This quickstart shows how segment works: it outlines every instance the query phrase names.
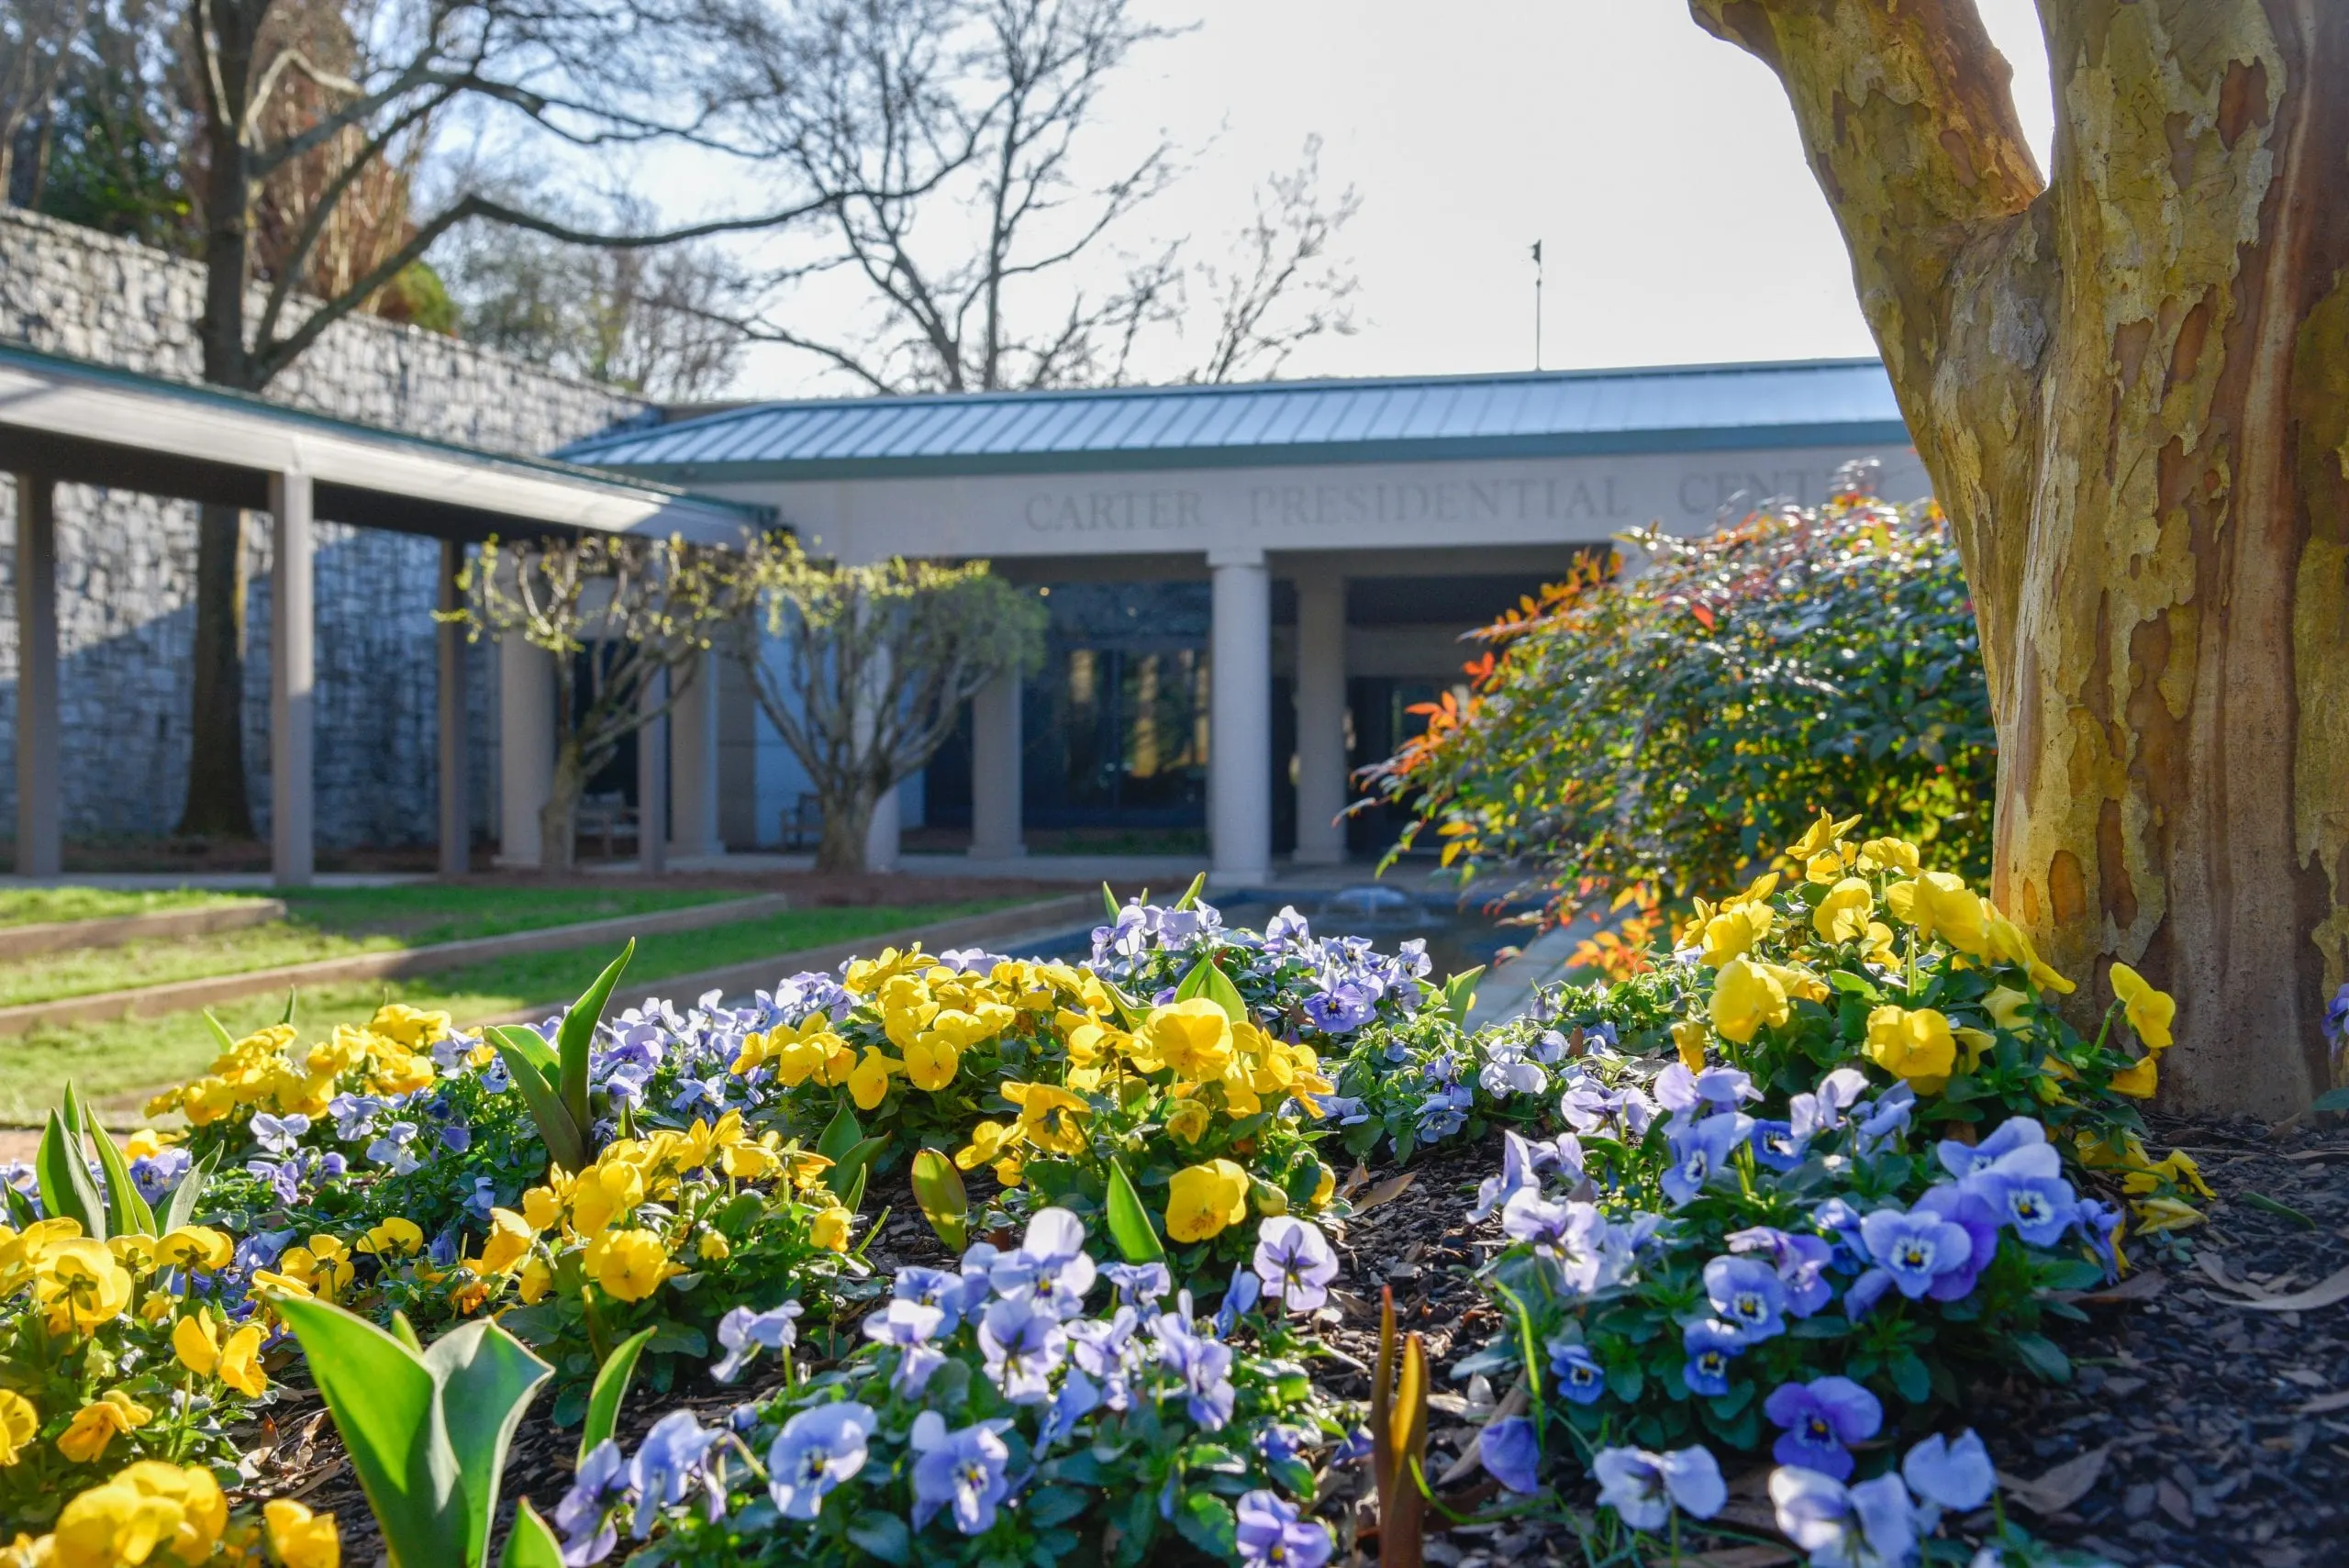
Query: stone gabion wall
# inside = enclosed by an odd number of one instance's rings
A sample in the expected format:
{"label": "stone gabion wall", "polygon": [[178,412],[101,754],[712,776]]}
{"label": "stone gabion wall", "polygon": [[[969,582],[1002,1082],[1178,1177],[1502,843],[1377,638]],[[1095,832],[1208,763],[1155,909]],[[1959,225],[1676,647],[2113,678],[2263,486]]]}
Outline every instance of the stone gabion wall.
{"label": "stone gabion wall", "polygon": [[[64,829],[70,837],[161,835],[176,823],[186,785],[196,507],[124,492],[66,485],[57,495]],[[317,525],[317,833],[324,846],[429,843],[437,835],[436,686],[433,608],[439,545],[432,540],[324,523]],[[550,375],[518,360],[370,317],[349,317],[332,328],[267,390],[272,400],[369,424],[497,451],[540,454],[640,412],[644,405],[606,387]],[[199,381],[200,268],[170,255],[15,209],[0,208],[0,339],[182,381]],[[254,570],[250,603],[244,751],[258,829],[266,837],[268,801],[268,518],[249,517],[245,539]],[[470,654],[472,803],[477,831],[491,831],[494,648],[483,643]],[[0,584],[0,834],[13,831],[16,651],[13,582]],[[0,475],[0,525],[13,539],[14,488]]]}

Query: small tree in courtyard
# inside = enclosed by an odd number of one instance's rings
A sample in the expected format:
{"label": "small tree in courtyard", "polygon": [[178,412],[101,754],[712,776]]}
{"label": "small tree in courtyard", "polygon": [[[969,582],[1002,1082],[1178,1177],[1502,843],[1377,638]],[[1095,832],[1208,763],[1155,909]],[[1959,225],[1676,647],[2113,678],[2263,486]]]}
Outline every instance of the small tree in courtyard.
{"label": "small tree in courtyard", "polygon": [[1036,600],[993,574],[985,562],[951,565],[899,559],[863,567],[815,561],[788,535],[777,534],[753,545],[745,579],[755,584],[767,633],[781,643],[779,658],[768,659],[751,626],[740,628],[728,648],[746,673],[760,706],[808,773],[824,815],[817,867],[828,871],[862,871],[874,808],[884,795],[921,768],[954,729],[961,706],[997,676],[1029,667],[1040,654],[1045,614]]}
{"label": "small tree in courtyard", "polygon": [[[673,709],[692,685],[702,659],[727,625],[741,618],[750,581],[739,555],[672,539],[587,536],[485,543],[459,579],[469,638],[518,636],[552,656],[555,676],[556,760],[549,798],[541,810],[541,869],[560,873],[575,865],[575,815],[585,783],[610,762],[624,738]],[[665,672],[671,678],[664,702],[648,704],[648,693]]]}

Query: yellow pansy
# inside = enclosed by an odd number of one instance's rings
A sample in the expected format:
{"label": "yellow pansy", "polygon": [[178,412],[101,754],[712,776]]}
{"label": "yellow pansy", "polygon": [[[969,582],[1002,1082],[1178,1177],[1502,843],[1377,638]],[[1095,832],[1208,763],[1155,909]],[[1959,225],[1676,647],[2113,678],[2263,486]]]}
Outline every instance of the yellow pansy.
{"label": "yellow pansy", "polygon": [[1050,1084],[1007,1082],[998,1086],[1005,1099],[1020,1107],[1019,1129],[1024,1141],[1044,1151],[1065,1154],[1083,1153],[1090,1144],[1079,1119],[1091,1115],[1091,1108],[1083,1098]]}
{"label": "yellow pansy", "polygon": [[207,1227],[190,1226],[174,1229],[159,1240],[155,1253],[161,1262],[176,1267],[211,1271],[225,1268],[234,1260],[234,1244],[226,1234]]}
{"label": "yellow pansy", "polygon": [[452,1034],[452,1017],[445,1011],[419,1009],[402,1003],[388,1003],[380,1007],[368,1023],[367,1029],[412,1051],[423,1050]]}
{"label": "yellow pansy", "polygon": [[1706,1050],[1709,1040],[1709,1031],[1704,1024],[1692,1018],[1673,1024],[1670,1031],[1679,1061],[1691,1073],[1702,1072],[1707,1064]]}
{"label": "yellow pansy", "polygon": [[160,1153],[164,1145],[161,1136],[151,1128],[143,1128],[133,1132],[126,1140],[122,1150],[127,1160],[151,1157]]}
{"label": "yellow pansy", "polygon": [[0,1388],[0,1469],[17,1463],[24,1448],[32,1441],[39,1423],[39,1410],[32,1401],[12,1389]]}
{"label": "yellow pansy", "polygon": [[895,948],[885,948],[874,958],[851,962],[844,977],[844,987],[852,994],[863,995],[874,994],[889,980],[901,974],[919,973],[936,966],[935,959],[922,951],[918,945],[901,951]]}
{"label": "yellow pansy", "polygon": [[1886,890],[1886,906],[1895,917],[1911,925],[1921,939],[1939,938],[1956,949],[1976,957],[1987,956],[1987,935],[1981,897],[1967,889],[1963,879],[1951,873],[1925,872],[1911,880],[1894,884]]}
{"label": "yellow pansy", "polygon": [[532,1305],[541,1299],[553,1284],[552,1266],[545,1260],[534,1254],[523,1265],[518,1277],[518,1294],[523,1305]]}
{"label": "yellow pansy", "polygon": [[1834,882],[1813,912],[1812,924],[1817,934],[1826,941],[1838,944],[1863,940],[1867,935],[1874,911],[1874,897],[1867,882],[1856,877],[1844,877]]}
{"label": "yellow pansy", "polygon": [[2032,1000],[2027,994],[2009,987],[1994,987],[1983,997],[1983,1008],[1998,1027],[2009,1032],[2021,1032],[2027,1027]]}
{"label": "yellow pansy", "polygon": [[571,1196],[572,1225],[583,1235],[593,1236],[604,1230],[617,1218],[628,1214],[646,1198],[644,1173],[624,1159],[614,1159],[614,1151],[607,1150],[604,1158],[579,1176]]}
{"label": "yellow pansy", "polygon": [[2150,1197],[2139,1201],[2133,1207],[2139,1220],[2138,1229],[2146,1232],[2183,1229],[2206,1221],[2207,1216],[2180,1200],[2164,1197]]}
{"label": "yellow pansy", "polygon": [[848,1085],[852,1097],[858,1108],[869,1111],[878,1106],[886,1095],[889,1077],[905,1071],[905,1062],[882,1052],[877,1047],[867,1047],[862,1059],[849,1075]]}
{"label": "yellow pansy", "polygon": [[2146,1057],[2114,1073],[2108,1084],[2115,1092],[2139,1098],[2149,1098],[2156,1092],[2158,1084],[2158,1069],[2154,1056],[2149,1053]]}
{"label": "yellow pansy", "polygon": [[340,1568],[340,1544],[334,1516],[317,1514],[299,1501],[279,1498],[265,1502],[262,1511],[269,1548],[283,1568]]}
{"label": "yellow pansy", "polygon": [[2140,1040],[2150,1051],[2160,1051],[2173,1043],[2172,1026],[2176,1010],[2174,998],[2151,985],[2143,977],[2127,964],[2116,962],[2110,966],[2110,978],[2115,998],[2122,1004],[2125,1018]]}
{"label": "yellow pansy", "polygon": [[1189,1242],[1206,1240],[1245,1219],[1250,1185],[1246,1172],[1230,1160],[1219,1159],[1177,1171],[1171,1179],[1165,1216],[1167,1234],[1177,1241]]}
{"label": "yellow pansy", "polygon": [[480,1256],[468,1264],[475,1273],[485,1276],[508,1274],[530,1253],[536,1232],[523,1216],[505,1207],[493,1207],[490,1214],[490,1231],[484,1243]]}
{"label": "yellow pansy", "polygon": [[1857,816],[1837,822],[1829,812],[1822,809],[1802,837],[1786,850],[1787,857],[1798,862],[1805,862],[1813,857],[1834,849],[1842,836],[1857,825],[1861,817]]}
{"label": "yellow pansy", "polygon": [[1202,1101],[1193,1098],[1174,1099],[1167,1105],[1164,1115],[1164,1126],[1169,1135],[1186,1144],[1197,1144],[1208,1130],[1211,1121],[1211,1109]]}
{"label": "yellow pansy", "polygon": [[529,1189],[523,1194],[521,1213],[534,1232],[542,1233],[558,1228],[562,1217],[562,1205],[551,1187],[540,1186]]}
{"label": "yellow pansy", "polygon": [[1889,1005],[1872,1010],[1867,1020],[1865,1053],[1880,1066],[1910,1083],[1920,1093],[1935,1092],[1945,1086],[1955,1062],[1955,1042],[1947,1018],[1935,1008],[1907,1009]]}
{"label": "yellow pansy", "polygon": [[650,1229],[633,1229],[600,1234],[588,1249],[583,1262],[590,1277],[606,1292],[620,1301],[636,1302],[650,1296],[664,1280],[684,1271],[671,1261],[660,1237]]}
{"label": "yellow pansy", "polygon": [[933,1093],[945,1089],[952,1084],[959,1071],[960,1051],[952,1042],[928,1031],[922,1031],[904,1050],[904,1069],[908,1081],[913,1086]]}
{"label": "yellow pansy", "polygon": [[150,1562],[161,1551],[185,1564],[202,1564],[215,1553],[228,1521],[227,1500],[208,1469],[195,1465],[182,1467],[150,1460],[133,1463],[103,1485],[85,1491],[66,1503],[56,1521],[51,1547],[54,1568],[116,1568]]}
{"label": "yellow pansy", "polygon": [[1962,1065],[1963,1071],[1970,1073],[1976,1070],[1984,1055],[1995,1048],[1996,1036],[1978,1029],[1962,1026],[1952,1026],[1952,1034],[1964,1052]]}
{"label": "yellow pansy", "polygon": [[122,1314],[128,1306],[134,1282],[103,1242],[81,1238],[58,1242],[43,1251],[34,1278],[36,1301],[47,1311],[51,1330],[60,1333],[70,1328],[89,1331]]}
{"label": "yellow pansy", "polygon": [[1709,967],[1720,968],[1752,950],[1756,943],[1767,937],[1775,925],[1776,914],[1766,904],[1753,902],[1730,905],[1705,922],[1702,936],[1702,962]]}
{"label": "yellow pansy", "polygon": [[401,1217],[392,1217],[369,1229],[358,1250],[384,1258],[412,1256],[421,1251],[424,1241],[423,1231],[415,1222]]}
{"label": "yellow pansy", "polygon": [[1217,1003],[1206,997],[1195,997],[1154,1008],[1138,1032],[1138,1043],[1179,1077],[1195,1082],[1209,1082],[1221,1077],[1233,1060],[1235,1049],[1231,1019]]}
{"label": "yellow pansy", "polygon": [[1336,1179],[1334,1169],[1322,1163],[1310,1203],[1311,1207],[1318,1209],[1327,1205],[1334,1193]]}
{"label": "yellow pansy", "polygon": [[2154,1192],[2165,1179],[2190,1187],[2206,1199],[2215,1197],[2215,1194],[2201,1175],[2198,1164],[2184,1151],[2175,1151],[2165,1159],[2130,1172],[2123,1179],[2124,1189],[2131,1194],[2144,1194]]}
{"label": "yellow pansy", "polygon": [[2076,986],[2041,959],[2026,932],[1998,911],[1987,898],[1981,900],[1988,957],[2024,968],[2036,984],[2062,995],[2071,994]]}
{"label": "yellow pansy", "polygon": [[1888,873],[1908,877],[1916,877],[1921,869],[1921,855],[1919,847],[1908,841],[1895,838],[1882,838],[1865,840],[1860,845],[1857,868],[1864,873]]}
{"label": "yellow pansy", "polygon": [[155,1262],[158,1239],[150,1235],[134,1232],[108,1238],[107,1246],[117,1261],[136,1275],[151,1273]]}
{"label": "yellow pansy", "polygon": [[1750,1042],[1762,1027],[1784,1025],[1791,1011],[1785,987],[1770,968],[1738,956],[1724,965],[1717,978],[1710,1004],[1710,1018],[1714,1029],[1726,1039],[1740,1044]]}
{"label": "yellow pansy", "polygon": [[1008,1125],[991,1119],[983,1119],[970,1129],[970,1142],[953,1156],[957,1167],[966,1170],[998,1160],[1022,1141],[1024,1136],[1017,1125]]}
{"label": "yellow pansy", "polygon": [[814,1245],[830,1251],[842,1252],[846,1251],[854,1217],[852,1211],[836,1205],[822,1210],[814,1216],[810,1223],[810,1238]]}
{"label": "yellow pansy", "polygon": [[715,1230],[707,1230],[699,1236],[696,1245],[697,1257],[704,1262],[722,1262],[730,1256],[730,1243],[723,1234]]}
{"label": "yellow pansy", "polygon": [[119,1390],[109,1390],[99,1399],[83,1407],[57,1440],[57,1448],[64,1457],[74,1463],[91,1463],[102,1457],[114,1438],[150,1424],[154,1413]]}

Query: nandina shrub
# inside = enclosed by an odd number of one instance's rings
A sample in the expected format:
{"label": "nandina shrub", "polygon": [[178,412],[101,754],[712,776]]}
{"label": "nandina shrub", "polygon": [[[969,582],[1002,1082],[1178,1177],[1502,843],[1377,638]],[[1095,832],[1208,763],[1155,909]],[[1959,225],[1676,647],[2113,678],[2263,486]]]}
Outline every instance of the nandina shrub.
{"label": "nandina shrub", "polygon": [[[1860,811],[1876,829],[1924,844],[1941,865],[1972,877],[1987,869],[1996,748],[1971,602],[1946,521],[1930,502],[1895,507],[1865,493],[1872,473],[1848,468],[1826,506],[1759,510],[1708,536],[1684,539],[1653,528],[1624,539],[1638,571],[1623,571],[1626,551],[1586,557],[1572,574],[1479,632],[1487,651],[1468,667],[1465,700],[1449,695],[1423,709],[1427,728],[1370,773],[1375,791],[1415,812],[1397,851],[1431,842],[1461,874],[1514,873],[1553,918],[1655,906],[1679,911],[1697,892],[1739,884],[1765,860],[1768,834],[1831,805]],[[1633,955],[1609,943],[1591,954],[1626,969]]]}

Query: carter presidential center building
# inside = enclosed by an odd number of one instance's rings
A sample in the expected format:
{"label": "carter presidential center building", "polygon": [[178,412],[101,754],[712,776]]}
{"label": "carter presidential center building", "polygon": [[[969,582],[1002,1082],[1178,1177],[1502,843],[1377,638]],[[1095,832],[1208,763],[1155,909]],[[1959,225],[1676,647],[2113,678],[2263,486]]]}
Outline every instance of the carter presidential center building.
{"label": "carter presidential center building", "polygon": [[[1874,458],[1887,499],[1913,500],[1930,489],[1878,361],[1851,360],[1600,371],[773,402],[687,417],[651,415],[563,450],[565,461],[768,508],[818,555],[861,562],[903,556],[986,560],[1049,607],[1048,651],[1041,671],[983,692],[953,740],[876,816],[874,863],[892,864],[900,840],[968,849],[974,862],[1010,862],[1042,834],[1113,851],[1205,841],[1216,885],[1263,884],[1279,858],[1323,864],[1385,849],[1394,824],[1369,813],[1342,819],[1350,769],[1384,758],[1417,726],[1407,710],[1456,684],[1479,649],[1461,637],[1567,571],[1577,553],[1650,523],[1694,534],[1771,499],[1818,504],[1841,464]],[[734,737],[713,766],[711,810],[729,849],[773,848],[788,834],[807,781],[739,684],[713,679],[716,730]]]}

